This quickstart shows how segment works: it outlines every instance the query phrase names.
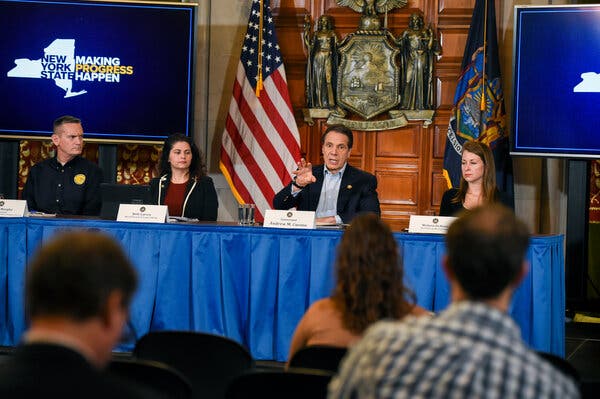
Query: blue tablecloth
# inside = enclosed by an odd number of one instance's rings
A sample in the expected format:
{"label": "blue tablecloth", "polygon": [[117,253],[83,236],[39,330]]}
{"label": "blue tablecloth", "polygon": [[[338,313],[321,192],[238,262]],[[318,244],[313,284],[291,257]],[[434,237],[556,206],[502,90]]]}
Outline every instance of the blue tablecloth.
{"label": "blue tablecloth", "polygon": [[[140,278],[139,289],[132,302],[130,328],[136,339],[149,331],[167,329],[203,331],[227,336],[247,346],[255,359],[284,361],[287,357],[291,337],[298,321],[311,302],[329,295],[334,285],[333,262],[342,232],[337,230],[292,230],[234,226],[191,224],[153,224],[71,219],[0,218],[0,345],[16,345],[26,326],[24,311],[24,287],[26,264],[40,244],[61,229],[94,229],[101,230],[115,237],[132,259]],[[563,236],[533,237],[528,253],[531,270],[516,292],[510,312],[521,328],[524,340],[538,350],[564,355],[564,319],[565,301]],[[445,249],[443,236],[398,233],[394,235],[402,250],[406,281],[416,294],[419,305],[435,311],[443,310],[449,303],[449,288],[441,267],[441,259]],[[119,350],[131,350],[134,340],[120,344]]]}

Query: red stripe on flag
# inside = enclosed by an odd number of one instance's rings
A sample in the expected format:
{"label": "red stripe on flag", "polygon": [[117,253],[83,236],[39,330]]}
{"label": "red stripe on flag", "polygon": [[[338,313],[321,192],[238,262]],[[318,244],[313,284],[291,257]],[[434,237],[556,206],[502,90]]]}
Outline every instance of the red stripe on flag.
{"label": "red stripe on flag", "polygon": [[[234,97],[238,104],[238,108],[248,127],[249,131],[245,133],[253,136],[262,149],[272,166],[276,170],[285,170],[286,168],[279,155],[265,131],[263,127],[263,122],[267,124],[267,120],[259,119],[245,99],[242,93],[242,89],[237,80],[234,86]],[[262,90],[260,98],[260,104],[263,105],[263,102],[270,104],[270,99],[268,99],[268,91]],[[279,115],[278,111],[274,109],[270,111],[262,107],[265,113],[267,118],[272,118]],[[275,123],[271,122],[279,131],[280,126]]]}
{"label": "red stripe on flag", "polygon": [[[261,168],[256,161],[253,155],[244,142],[242,135],[253,134],[250,132],[240,132],[234,122],[231,115],[228,115],[226,122],[226,134],[228,133],[231,139],[238,157],[243,162],[249,173],[253,178],[255,183],[268,201],[272,201],[275,193],[272,189],[268,181]],[[232,180],[241,182],[240,178],[234,171],[235,177],[232,174]],[[247,202],[256,202],[249,193]],[[245,100],[241,97],[240,102],[245,103]],[[249,182],[244,182],[244,184],[251,183]]]}
{"label": "red stripe on flag", "polygon": [[[285,127],[285,130],[280,131],[282,139],[288,148],[290,152],[294,158],[299,159],[300,157],[300,146],[298,140],[299,138],[294,136],[292,132],[288,127],[286,121],[282,119],[278,120],[280,125]],[[271,78],[284,101],[285,101],[287,106],[289,110],[292,110],[292,107],[287,89],[287,84],[283,77],[280,73],[279,69],[272,74],[271,73]],[[281,116],[279,112],[277,116]]]}

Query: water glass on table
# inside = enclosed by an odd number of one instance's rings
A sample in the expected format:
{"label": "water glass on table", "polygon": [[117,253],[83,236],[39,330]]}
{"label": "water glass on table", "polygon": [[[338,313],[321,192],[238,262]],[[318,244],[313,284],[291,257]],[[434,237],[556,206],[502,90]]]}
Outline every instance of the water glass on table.
{"label": "water glass on table", "polygon": [[238,224],[243,225],[253,225],[254,223],[255,208],[255,204],[240,204],[238,207]]}

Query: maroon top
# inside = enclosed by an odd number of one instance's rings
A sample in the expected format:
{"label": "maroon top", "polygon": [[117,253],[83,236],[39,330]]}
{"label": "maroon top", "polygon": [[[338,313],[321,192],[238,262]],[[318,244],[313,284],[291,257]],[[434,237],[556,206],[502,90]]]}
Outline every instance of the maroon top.
{"label": "maroon top", "polygon": [[168,206],[169,216],[182,216],[183,205],[185,197],[187,182],[178,184],[171,182],[168,187],[168,189],[164,198],[164,204]]}

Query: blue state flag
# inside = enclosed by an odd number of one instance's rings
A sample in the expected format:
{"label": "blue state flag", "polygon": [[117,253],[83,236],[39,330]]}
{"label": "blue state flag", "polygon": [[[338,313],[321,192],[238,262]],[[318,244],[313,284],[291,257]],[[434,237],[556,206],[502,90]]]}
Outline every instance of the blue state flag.
{"label": "blue state flag", "polygon": [[461,160],[462,144],[468,140],[479,140],[490,146],[494,156],[498,189],[506,193],[509,198],[513,198],[512,162],[509,153],[508,133],[506,129],[504,99],[500,76],[494,0],[476,0],[462,63],[461,71],[456,90],[447,135],[444,159],[444,175],[448,183],[448,187],[458,187],[461,176]]}

